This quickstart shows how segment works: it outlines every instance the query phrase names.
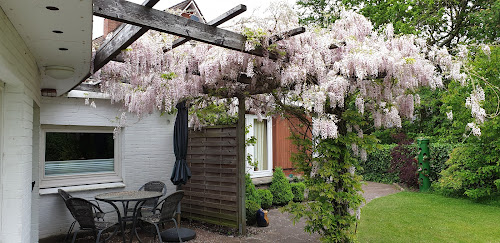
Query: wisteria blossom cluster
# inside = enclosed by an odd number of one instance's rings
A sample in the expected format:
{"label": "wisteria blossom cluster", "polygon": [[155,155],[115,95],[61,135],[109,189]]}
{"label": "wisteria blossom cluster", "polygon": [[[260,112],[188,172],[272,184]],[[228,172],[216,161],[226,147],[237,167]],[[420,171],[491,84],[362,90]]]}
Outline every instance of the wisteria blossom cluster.
{"label": "wisteria blossom cluster", "polygon": [[[444,48],[428,47],[424,40],[411,36],[394,36],[392,24],[380,31],[374,30],[372,24],[363,16],[351,11],[345,11],[329,29],[308,28],[305,33],[276,42],[274,46],[266,46],[267,40],[261,42],[265,51],[277,53],[278,58],[273,60],[265,56],[261,57],[196,42],[192,42],[166,52],[162,51],[171,47],[172,37],[161,33],[150,31],[137,41],[124,53],[126,58],[124,63],[111,62],[95,75],[102,83],[103,91],[109,93],[113,101],[124,103],[128,111],[139,114],[150,113],[155,109],[170,112],[178,101],[185,100],[191,101],[213,97],[224,99],[231,111],[235,113],[237,103],[233,97],[245,95],[248,110],[260,117],[272,114],[278,103],[301,107],[312,120],[314,136],[322,138],[337,138],[339,117],[334,114],[336,110],[346,109],[348,97],[354,97],[354,104],[358,112],[372,120],[376,127],[400,127],[402,118],[413,119],[415,107],[421,100],[415,92],[420,86],[443,87],[443,78],[466,79],[460,71],[461,64]],[[270,36],[298,26],[298,17],[287,14],[284,22],[274,17],[274,29],[268,29],[270,25],[263,21],[248,25],[255,29],[264,30]],[[477,111],[475,117],[480,120],[484,118],[479,105],[482,98],[480,91],[475,91],[469,99],[468,106]],[[197,123],[197,118],[191,118],[192,123]],[[241,30],[243,26],[237,26],[234,30]]]}

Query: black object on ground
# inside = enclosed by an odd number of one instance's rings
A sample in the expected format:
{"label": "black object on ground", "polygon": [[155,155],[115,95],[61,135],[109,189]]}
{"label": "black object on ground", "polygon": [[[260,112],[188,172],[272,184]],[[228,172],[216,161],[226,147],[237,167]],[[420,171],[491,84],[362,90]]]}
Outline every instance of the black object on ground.
{"label": "black object on ground", "polygon": [[[176,230],[175,228],[171,228],[160,233],[161,237],[164,242],[179,242]],[[181,237],[182,241],[188,241],[196,238],[196,232],[190,229],[184,228],[179,228],[179,233]]]}

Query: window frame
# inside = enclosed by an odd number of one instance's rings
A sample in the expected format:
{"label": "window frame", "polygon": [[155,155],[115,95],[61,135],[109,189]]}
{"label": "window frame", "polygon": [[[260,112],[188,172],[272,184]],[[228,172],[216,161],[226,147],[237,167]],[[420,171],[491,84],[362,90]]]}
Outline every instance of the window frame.
{"label": "window frame", "polygon": [[[267,120],[267,136],[266,134],[267,140],[267,146],[268,152],[267,150],[268,164],[268,170],[258,171],[254,171],[253,167],[250,166],[246,160],[246,155],[245,158],[246,172],[248,172],[252,178],[272,176],[273,172],[273,142],[272,133],[273,135],[272,117],[263,117],[263,119]],[[249,139],[252,136],[254,136],[254,120],[257,120],[257,115],[247,114],[245,116],[245,126],[252,125],[252,127],[246,135],[245,133],[245,139]],[[255,146],[251,145],[246,146],[245,153],[247,155],[251,155],[252,159],[256,158],[255,157]]]}
{"label": "window frame", "polygon": [[84,174],[80,174],[49,176],[45,176],[45,159],[46,137],[47,132],[78,133],[109,133],[113,134],[114,127],[83,126],[61,125],[41,125],[40,144],[40,161],[39,165],[40,177],[40,188],[49,188],[67,186],[73,186],[95,184],[118,182],[122,182],[122,163],[121,155],[122,141],[123,137],[119,131],[115,136],[114,141],[114,172],[100,172]]}

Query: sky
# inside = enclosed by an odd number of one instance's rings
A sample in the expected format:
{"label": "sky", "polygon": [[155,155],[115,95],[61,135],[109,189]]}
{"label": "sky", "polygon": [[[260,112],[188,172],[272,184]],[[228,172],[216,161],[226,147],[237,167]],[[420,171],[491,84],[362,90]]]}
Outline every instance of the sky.
{"label": "sky", "polygon": [[[234,18],[235,19],[242,17],[258,16],[266,9],[272,4],[277,2],[279,0],[195,0],[202,14],[207,21],[214,19],[220,15],[233,8],[240,4],[243,4],[247,6],[247,11]],[[103,31],[103,18],[93,16],[93,39],[102,35]],[[184,0],[161,0],[152,8],[156,9],[163,10],[183,1]],[[140,4],[145,0],[128,0],[128,1]],[[296,0],[283,0],[291,4],[294,4]]]}

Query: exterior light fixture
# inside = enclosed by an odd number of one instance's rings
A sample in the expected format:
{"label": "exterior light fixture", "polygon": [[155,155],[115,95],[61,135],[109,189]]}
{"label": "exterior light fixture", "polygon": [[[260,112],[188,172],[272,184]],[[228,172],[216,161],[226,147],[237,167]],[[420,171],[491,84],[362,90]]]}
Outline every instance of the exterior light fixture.
{"label": "exterior light fixture", "polygon": [[47,97],[56,97],[57,93],[56,89],[41,89],[41,95]]}
{"label": "exterior light fixture", "polygon": [[53,65],[55,66],[46,66],[45,69],[45,74],[55,79],[66,79],[72,77],[74,74],[74,68],[66,66],[57,66]]}

